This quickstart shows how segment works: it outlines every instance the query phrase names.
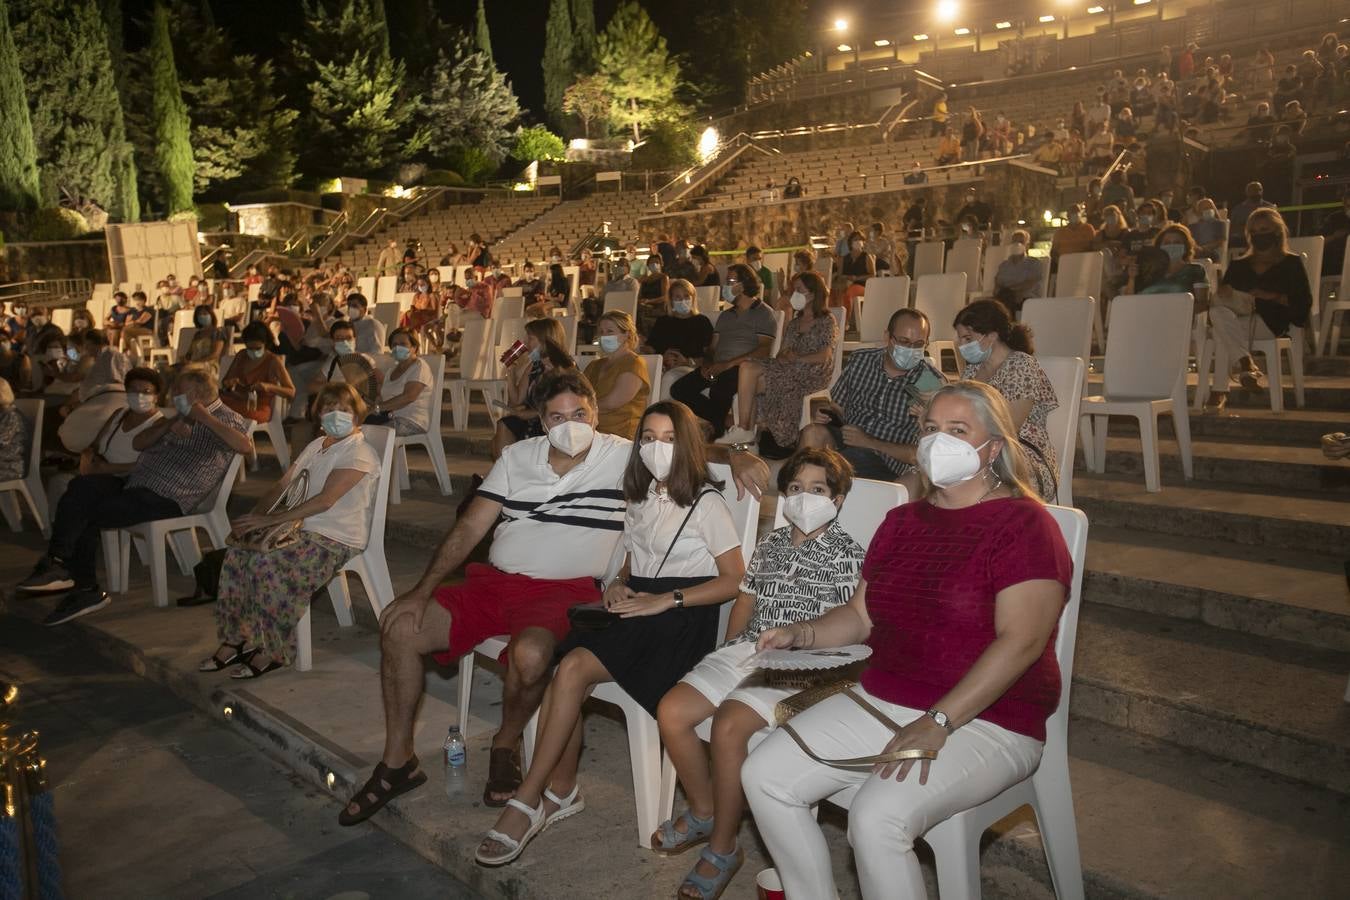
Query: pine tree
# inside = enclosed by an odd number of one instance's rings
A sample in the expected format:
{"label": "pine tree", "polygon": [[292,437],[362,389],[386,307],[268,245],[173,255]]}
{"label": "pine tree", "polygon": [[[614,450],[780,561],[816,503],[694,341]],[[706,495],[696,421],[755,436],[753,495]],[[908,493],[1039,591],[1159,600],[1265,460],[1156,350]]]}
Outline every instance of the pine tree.
{"label": "pine tree", "polygon": [[305,169],[312,174],[329,173],[370,174],[403,155],[414,153],[425,143],[419,131],[411,131],[419,97],[406,91],[407,69],[384,51],[388,30],[382,15],[376,14],[370,0],[341,0],[335,13],[319,0],[304,3],[306,26],[303,36],[292,43],[308,91],[306,120]]}
{"label": "pine tree", "polygon": [[23,78],[10,26],[6,1],[0,0],[0,210],[26,210],[36,207],[39,201],[39,179],[36,150]]}
{"label": "pine tree", "polygon": [[542,62],[544,89],[544,112],[550,122],[559,127],[563,124],[562,100],[564,92],[573,79],[574,69],[574,49],[572,24],[567,0],[551,0],[546,23],[545,44]]}
{"label": "pine tree", "polygon": [[679,108],[676,92],[680,83],[679,65],[670,54],[665,41],[646,12],[634,0],[628,0],[619,7],[599,38],[597,63],[599,73],[605,78],[612,101],[610,119],[617,125],[631,128],[634,142],[641,141],[641,128],[660,119],[676,115]]}
{"label": "pine tree", "polygon": [[39,168],[40,201],[47,206],[62,203],[87,212],[90,203],[126,216],[127,209],[118,210],[119,180],[127,147],[120,100],[114,78],[107,31],[98,5],[92,0],[76,0],[58,5],[40,0],[11,0],[13,35],[25,81]]}
{"label": "pine tree", "polygon": [[152,103],[156,157],[165,189],[165,197],[169,214],[192,210],[195,168],[190,140],[190,119],[181,93],[170,35],[168,10],[163,4],[157,4],[154,10],[149,52],[151,65]]}
{"label": "pine tree", "polygon": [[575,66],[578,73],[588,73],[593,71],[597,50],[597,31],[593,0],[572,0],[571,7],[575,38]]}
{"label": "pine tree", "polygon": [[421,107],[421,116],[429,150],[443,159],[457,159],[468,149],[480,150],[493,165],[502,161],[511,147],[515,124],[521,116],[519,104],[509,82],[494,66],[490,58],[466,35],[460,35],[451,45],[449,55],[442,56]]}
{"label": "pine tree", "polygon": [[602,75],[587,75],[568,87],[564,94],[563,111],[582,120],[584,136],[589,139],[589,130],[592,122],[603,123],[609,115],[611,104],[607,80]]}
{"label": "pine tree", "polygon": [[492,49],[489,30],[485,8],[485,0],[478,0],[476,19],[476,32],[475,36],[477,48],[486,54],[490,61],[492,58]]}

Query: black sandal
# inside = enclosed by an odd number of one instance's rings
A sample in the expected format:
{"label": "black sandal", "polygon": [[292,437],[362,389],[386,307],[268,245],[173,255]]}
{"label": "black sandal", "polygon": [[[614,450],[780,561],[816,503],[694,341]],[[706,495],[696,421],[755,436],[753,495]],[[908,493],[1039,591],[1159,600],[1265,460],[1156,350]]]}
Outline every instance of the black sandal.
{"label": "black sandal", "polygon": [[234,644],[222,642],[221,647],[230,649],[234,652],[227,658],[222,661],[218,656],[220,648],[210,657],[199,664],[198,671],[203,673],[218,672],[245,659],[244,643]]}
{"label": "black sandal", "polygon": [[349,801],[348,806],[355,804],[358,810],[351,814],[345,807],[337,820],[341,826],[351,826],[364,821],[384,807],[389,801],[424,784],[427,779],[426,773],[420,771],[418,758],[415,754],[401,767],[393,770],[380,761],[372,775],[362,787]]}
{"label": "black sandal", "polygon": [[269,660],[267,664],[260,668],[254,665],[253,661],[261,651],[260,647],[244,653],[237,661],[241,664],[230,676],[233,680],[248,680],[258,678],[273,671],[283,668],[285,664],[274,659]]}
{"label": "black sandal", "polygon": [[490,752],[488,779],[482,797],[485,806],[493,808],[502,808],[506,806],[510,798],[493,799],[492,794],[514,794],[519,787],[523,779],[519,752],[517,748],[505,748],[493,747]]}

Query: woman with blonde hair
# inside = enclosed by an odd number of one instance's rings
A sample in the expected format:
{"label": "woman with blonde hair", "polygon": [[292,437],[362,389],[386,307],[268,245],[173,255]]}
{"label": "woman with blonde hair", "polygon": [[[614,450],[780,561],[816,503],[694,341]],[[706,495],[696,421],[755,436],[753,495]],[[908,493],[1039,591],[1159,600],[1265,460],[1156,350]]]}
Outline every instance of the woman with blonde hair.
{"label": "woman with blonde hair", "polygon": [[622,310],[612,310],[603,314],[597,327],[601,356],[586,366],[583,374],[595,389],[598,401],[599,423],[596,429],[603,433],[627,437],[633,434],[652,393],[645,361],[636,352],[639,342],[634,318]]}
{"label": "woman with blonde hair", "polygon": [[[917,453],[924,496],[890,511],[870,543],[858,587],[849,602],[813,619],[767,630],[756,643],[760,649],[827,648],[866,642],[872,650],[858,686],[817,703],[765,739],[743,765],[741,783],[788,897],[830,897],[836,892],[830,857],[811,807],[841,790],[856,788],[849,815],[849,834],[864,899],[911,900],[927,896],[913,842],[936,823],[989,800],[1035,771],[1044,748],[1045,724],[1060,698],[1060,674],[1052,643],[1072,579],[1072,562],[1059,529],[1028,483],[1026,462],[1006,401],[990,385],[962,381],[939,389],[925,411]],[[879,765],[837,768],[827,760],[863,758],[881,755]]]}
{"label": "woman with blonde hair", "polygon": [[507,402],[510,412],[497,421],[492,444],[493,459],[499,458],[504,448],[526,438],[541,436],[545,433],[537,407],[535,391],[545,374],[558,370],[575,368],[575,362],[565,348],[566,338],[561,321],[554,317],[527,320],[524,327],[525,336],[524,340],[528,353],[515,360],[507,373]]}
{"label": "woman with blonde hair", "polygon": [[[1290,326],[1307,327],[1312,303],[1312,293],[1301,257],[1289,250],[1287,226],[1279,212],[1271,207],[1252,211],[1246,223],[1247,250],[1243,255],[1231,260],[1209,312],[1211,327],[1220,351],[1217,360],[1235,362],[1239,383],[1248,390],[1265,390],[1269,384],[1252,357],[1251,342],[1289,335]],[[1227,395],[1225,391],[1211,394],[1209,402],[1221,411],[1226,404]],[[1272,385],[1271,390],[1283,390],[1282,385]]]}

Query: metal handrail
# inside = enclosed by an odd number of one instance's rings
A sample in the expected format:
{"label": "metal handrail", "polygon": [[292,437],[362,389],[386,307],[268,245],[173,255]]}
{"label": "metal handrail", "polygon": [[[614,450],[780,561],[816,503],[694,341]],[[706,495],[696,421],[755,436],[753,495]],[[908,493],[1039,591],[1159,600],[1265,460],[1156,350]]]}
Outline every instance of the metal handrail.
{"label": "metal handrail", "polygon": [[[704,183],[715,172],[721,171],[747,149],[753,148],[769,156],[780,155],[781,151],[776,148],[763,146],[755,137],[745,132],[740,132],[721,143],[712,158],[700,165],[690,167],[679,173],[670,181],[652,193],[653,205],[657,207],[664,207],[681,199],[693,190]],[[669,190],[675,190],[675,195],[666,200],[663,196]],[[730,148],[730,155],[726,155]]]}
{"label": "metal handrail", "polygon": [[92,297],[93,287],[91,280],[86,278],[70,278],[66,279],[37,279],[0,285],[0,302],[11,304],[22,301],[31,306],[40,305],[46,308],[86,305]]}

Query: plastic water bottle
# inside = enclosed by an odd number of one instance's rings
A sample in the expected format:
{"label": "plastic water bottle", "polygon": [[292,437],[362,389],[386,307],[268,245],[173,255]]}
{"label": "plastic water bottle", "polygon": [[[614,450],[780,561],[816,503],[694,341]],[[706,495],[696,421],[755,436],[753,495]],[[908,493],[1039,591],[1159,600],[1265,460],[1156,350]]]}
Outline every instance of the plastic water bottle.
{"label": "plastic water bottle", "polygon": [[444,764],[446,780],[446,791],[448,795],[455,795],[461,792],[466,776],[467,760],[465,744],[459,729],[457,725],[451,725],[443,748]]}

